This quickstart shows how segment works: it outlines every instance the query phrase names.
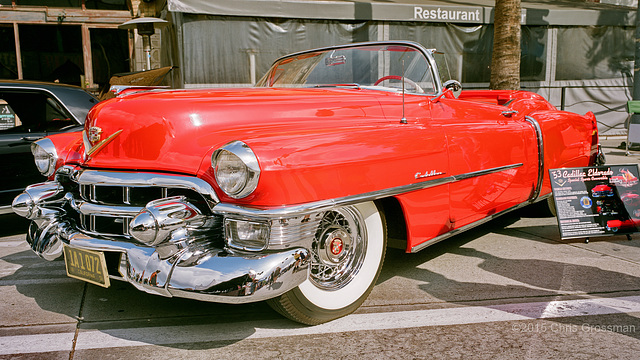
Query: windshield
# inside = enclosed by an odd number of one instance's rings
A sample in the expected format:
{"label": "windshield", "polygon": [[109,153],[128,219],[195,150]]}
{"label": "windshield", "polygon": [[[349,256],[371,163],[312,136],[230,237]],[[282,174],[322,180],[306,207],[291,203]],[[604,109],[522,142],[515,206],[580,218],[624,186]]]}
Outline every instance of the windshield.
{"label": "windshield", "polygon": [[433,78],[433,73],[429,62],[421,51],[411,46],[401,44],[368,45],[326,50],[320,50],[284,58],[276,62],[269,71],[256,85],[260,87],[311,87],[352,85],[389,91],[400,91],[404,88],[407,93],[414,93],[435,94],[437,90]]}

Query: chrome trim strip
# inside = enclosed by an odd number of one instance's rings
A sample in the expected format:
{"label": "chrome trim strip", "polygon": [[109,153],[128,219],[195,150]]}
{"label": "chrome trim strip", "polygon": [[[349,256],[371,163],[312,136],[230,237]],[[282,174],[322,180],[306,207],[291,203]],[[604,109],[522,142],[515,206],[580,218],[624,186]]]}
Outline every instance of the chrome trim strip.
{"label": "chrome trim strip", "polygon": [[104,185],[108,186],[111,185],[129,187],[157,187],[180,188],[192,190],[202,195],[207,201],[210,208],[220,201],[212,186],[204,180],[194,176],[178,175],[170,175],[155,173],[142,173],[88,170],[80,169],[75,177],[79,185]]}
{"label": "chrome trim strip", "polygon": [[114,217],[134,217],[145,208],[143,207],[125,206],[102,205],[74,199],[70,203],[72,208],[82,215],[96,215]]}
{"label": "chrome trim strip", "polygon": [[[131,187],[124,187],[123,199],[123,203],[129,205],[130,205],[130,195]],[[164,197],[166,197],[165,195]]]}
{"label": "chrome trim strip", "polygon": [[533,127],[536,133],[536,137],[538,146],[538,178],[537,182],[536,187],[529,200],[530,202],[534,202],[538,198],[541,191],[543,181],[544,177],[544,142],[542,132],[540,125],[537,120],[530,116],[525,116],[525,121],[529,122]]}
{"label": "chrome trim strip", "polygon": [[0,206],[0,215],[5,214],[12,214],[13,212],[12,207],[11,205],[8,205],[4,206]]}
{"label": "chrome trim strip", "polygon": [[260,209],[244,207],[231,204],[221,203],[214,206],[212,210],[214,213],[224,215],[233,214],[250,218],[265,219],[281,219],[300,216],[311,213],[325,211],[332,208],[357,204],[362,202],[375,200],[410,192],[447,184],[463,180],[499,172],[523,166],[522,162],[517,164],[504,166],[462,174],[419,182],[387,189],[339,198],[312,202],[298,205],[285,206],[277,208],[264,209]]}

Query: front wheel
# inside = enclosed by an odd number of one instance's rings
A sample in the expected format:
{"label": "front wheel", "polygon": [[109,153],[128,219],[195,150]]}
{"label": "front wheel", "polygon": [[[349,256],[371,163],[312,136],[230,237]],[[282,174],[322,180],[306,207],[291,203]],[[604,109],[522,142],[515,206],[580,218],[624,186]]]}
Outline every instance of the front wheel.
{"label": "front wheel", "polygon": [[327,211],[317,229],[311,250],[312,256],[308,279],[296,288],[278,297],[267,301],[272,308],[292,320],[310,325],[320,324],[352,313],[363,303],[373,288],[380,272],[384,259],[386,247],[386,226],[383,214],[372,201],[356,205],[343,207]]}

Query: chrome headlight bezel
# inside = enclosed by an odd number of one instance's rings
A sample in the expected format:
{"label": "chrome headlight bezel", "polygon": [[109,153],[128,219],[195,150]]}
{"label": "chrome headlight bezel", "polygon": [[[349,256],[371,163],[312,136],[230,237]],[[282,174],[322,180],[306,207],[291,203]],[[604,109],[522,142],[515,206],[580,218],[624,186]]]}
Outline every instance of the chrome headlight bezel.
{"label": "chrome headlight bezel", "polygon": [[58,155],[55,146],[51,140],[47,138],[43,138],[32,143],[31,146],[31,151],[34,157],[34,161],[37,168],[39,172],[43,175],[47,177],[51,176],[55,172],[56,164],[58,159]]}
{"label": "chrome headlight bezel", "polygon": [[257,187],[260,176],[260,169],[257,157],[248,145],[241,141],[231,141],[212,153],[211,164],[218,187],[228,196],[235,199],[241,199],[251,194]]}

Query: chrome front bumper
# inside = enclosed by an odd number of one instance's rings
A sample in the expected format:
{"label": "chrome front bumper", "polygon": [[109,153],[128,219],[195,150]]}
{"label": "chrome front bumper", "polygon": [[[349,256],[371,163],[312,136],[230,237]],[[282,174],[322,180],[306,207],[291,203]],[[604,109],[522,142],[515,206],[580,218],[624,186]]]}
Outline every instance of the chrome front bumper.
{"label": "chrome front bumper", "polygon": [[56,259],[63,253],[63,243],[74,248],[104,252],[110,260],[109,275],[111,279],[126,281],[145,292],[170,297],[180,297],[222,303],[245,303],[266,300],[280,295],[296,287],[306,280],[311,256],[305,247],[293,247],[277,251],[252,252],[236,250],[215,244],[204,234],[188,235],[182,239],[155,246],[148,246],[130,239],[89,234],[78,229],[68,213],[67,205],[73,202],[73,195],[64,192],[60,184],[54,181],[31,186],[15,199],[12,207],[15,213],[32,220],[26,239],[36,254],[48,260]]}

